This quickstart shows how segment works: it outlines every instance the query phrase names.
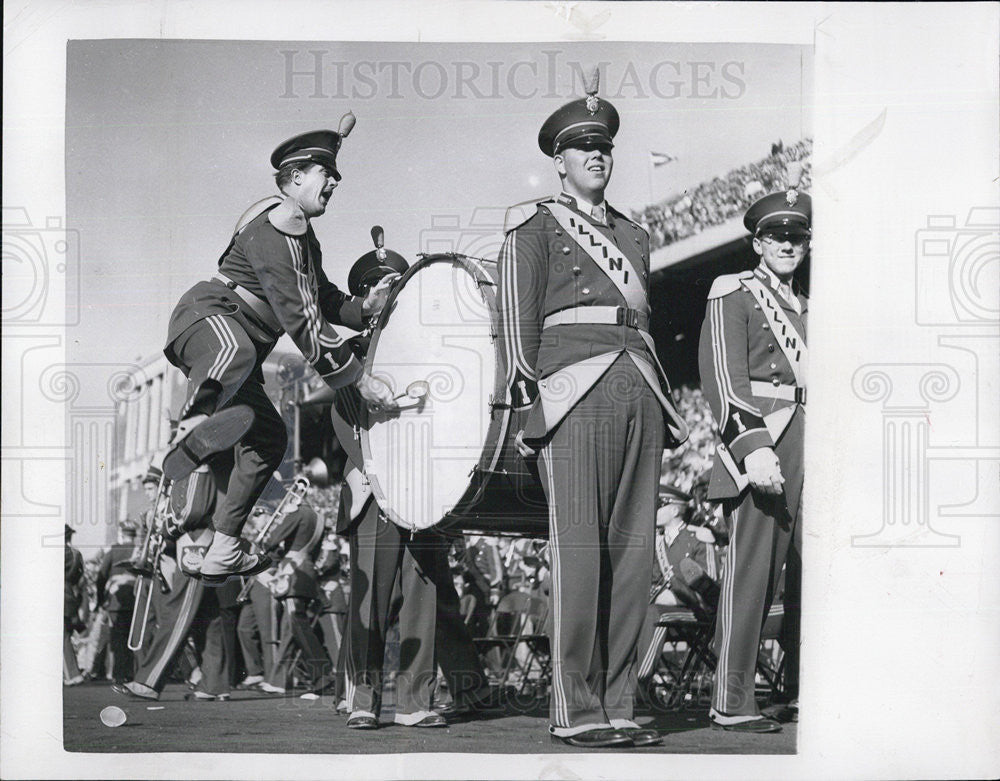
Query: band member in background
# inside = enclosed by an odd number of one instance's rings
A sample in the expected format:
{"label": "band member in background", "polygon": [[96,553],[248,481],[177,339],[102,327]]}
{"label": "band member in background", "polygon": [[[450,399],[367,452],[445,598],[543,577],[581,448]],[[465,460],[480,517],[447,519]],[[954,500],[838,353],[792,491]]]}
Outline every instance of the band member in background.
{"label": "band member in background", "polygon": [[66,685],[77,685],[83,682],[84,678],[78,666],[75,649],[72,644],[72,634],[76,631],[82,631],[86,624],[85,617],[80,614],[87,611],[85,569],[82,554],[70,544],[75,530],[66,523],[64,527],[65,547],[64,590],[64,631],[63,654],[63,680]]}
{"label": "band member in background", "polygon": [[261,543],[265,552],[273,554],[283,549],[284,555],[271,582],[271,592],[283,605],[281,640],[273,668],[268,675],[268,685],[260,688],[273,693],[287,689],[294,649],[300,650],[311,692],[322,692],[328,689],[336,695],[335,659],[328,658],[326,650],[313,629],[309,611],[310,605],[321,597],[315,564],[324,535],[324,524],[313,508],[303,502],[276,518]]}
{"label": "band member in background", "polygon": [[[348,537],[351,563],[347,637],[344,651],[349,729],[373,730],[379,728],[386,640],[394,592],[398,587],[403,596],[399,610],[400,646],[400,667],[396,682],[396,712],[393,720],[400,725],[431,728],[448,726],[445,718],[432,709],[435,678],[436,580],[451,577],[447,567],[440,573],[439,546],[433,531],[411,535],[389,521],[381,512],[362,473],[363,458],[356,433],[368,425],[368,410],[358,390],[349,386],[335,392],[331,411],[335,433],[347,456],[336,531]],[[377,249],[361,257],[350,270],[349,289],[357,295],[383,275],[405,271],[408,265],[403,257],[381,247],[381,238],[376,238]],[[363,360],[368,345],[365,336],[350,340],[359,360]]]}
{"label": "band member in background", "polygon": [[542,152],[552,158],[563,188],[559,197],[538,203],[536,214],[507,234],[499,259],[499,303],[509,385],[514,409],[531,409],[517,440],[524,455],[539,451],[539,467],[550,510],[551,595],[553,670],[550,729],[553,738],[579,747],[641,746],[663,742],[656,730],[640,729],[633,718],[636,683],[636,651],[652,576],[654,522],[662,449],[685,441],[688,430],[675,408],[649,332],[649,234],[607,203],[604,196],[613,170],[613,138],[619,127],[619,112],[607,101],[597,97],[596,73],[586,98],[563,105],[546,120],[537,137]]}
{"label": "band member in background", "polygon": [[[238,617],[237,632],[247,675],[239,686],[247,689],[265,684],[265,677],[273,668],[274,652],[279,642],[275,636],[274,615],[276,608],[273,596],[267,584],[274,576],[277,566],[250,578],[250,583],[245,582],[241,595],[246,594]],[[257,506],[244,530],[244,537],[250,539],[256,536],[271,515],[265,507]]]}
{"label": "band member in background", "polygon": [[129,568],[133,561],[137,529],[135,523],[127,519],[119,525],[117,542],[105,554],[100,562],[96,579],[96,604],[107,609],[110,622],[109,646],[113,657],[112,676],[114,683],[121,684],[132,679],[134,672],[134,659],[127,642],[135,597],[134,591],[136,576]]}
{"label": "band member in background", "polygon": [[[165,552],[160,558],[160,566],[170,591],[163,593],[154,580],[150,624],[142,648],[136,653],[136,672],[133,680],[113,687],[116,692],[137,699],[158,700],[166,684],[169,672],[183,649],[190,632],[201,653],[202,677],[193,696],[195,700],[229,700],[235,649],[235,621],[223,614],[227,610],[231,615],[239,587],[238,581],[232,581],[217,589],[206,589],[200,579],[195,576],[211,543],[211,519],[219,498],[218,485],[225,485],[233,465],[227,454],[219,454],[208,464],[200,466],[183,479],[174,483],[170,497],[171,511],[164,519]],[[230,641],[225,638],[227,632],[233,633]]]}
{"label": "band member in background", "polygon": [[262,365],[282,333],[288,333],[306,359],[331,388],[354,386],[365,401],[389,408],[396,406],[387,387],[364,374],[360,363],[331,324],[342,324],[360,331],[366,318],[384,307],[386,288],[376,286],[364,298],[348,297],[327,279],[322,267],[320,247],[310,222],[323,214],[341,177],[336,160],[343,139],[354,125],[354,114],[344,116],[338,132],[323,130],[300,134],[276,147],[270,158],[280,196],[257,203],[243,216],[214,276],[184,292],[170,319],[164,355],[188,377],[189,393],[172,446],[162,465],[167,478],[177,481],[211,454],[234,445],[235,467],[213,520],[215,534],[200,573],[206,585],[220,585],[230,577],[261,572],[271,564],[264,555],[245,553],[239,546],[240,532],[248,515],[284,455],[287,442],[285,424],[264,391]]}
{"label": "band member in background", "polygon": [[709,488],[709,498],[721,502],[730,526],[729,552],[724,570],[715,641],[719,657],[710,715],[714,727],[741,732],[777,732],[781,724],[760,714],[755,698],[755,670],[763,623],[768,613],[783,565],[786,569],[784,647],[787,691],[797,699],[798,641],[800,615],[801,547],[800,499],[803,476],[803,438],[805,419],[807,299],[792,277],[808,253],[811,230],[811,198],[793,189],[763,197],[752,205],[743,219],[760,262],[754,270],[716,278],[711,290],[699,348],[699,364],[705,394],[721,432]]}

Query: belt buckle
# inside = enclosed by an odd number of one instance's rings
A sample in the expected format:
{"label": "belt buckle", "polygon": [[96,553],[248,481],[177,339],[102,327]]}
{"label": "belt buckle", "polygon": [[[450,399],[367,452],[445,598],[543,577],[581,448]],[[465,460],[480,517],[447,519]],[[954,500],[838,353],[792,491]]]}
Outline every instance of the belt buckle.
{"label": "belt buckle", "polygon": [[804,405],[806,401],[806,388],[802,387],[795,387],[795,402]]}
{"label": "belt buckle", "polygon": [[619,307],[617,311],[617,324],[633,328],[638,328],[638,320],[639,310],[623,307]]}

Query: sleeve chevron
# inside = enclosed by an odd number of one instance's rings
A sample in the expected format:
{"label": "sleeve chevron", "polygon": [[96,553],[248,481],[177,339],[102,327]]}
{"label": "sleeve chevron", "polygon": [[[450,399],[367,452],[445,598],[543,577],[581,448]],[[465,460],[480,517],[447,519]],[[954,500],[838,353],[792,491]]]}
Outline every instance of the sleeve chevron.
{"label": "sleeve chevron", "polygon": [[750,452],[761,447],[770,447],[774,444],[765,424],[761,413],[754,403],[751,391],[748,361],[748,318],[737,296],[726,296],[709,300],[699,346],[699,365],[703,389],[719,428],[722,441],[730,450],[735,460],[740,463]]}

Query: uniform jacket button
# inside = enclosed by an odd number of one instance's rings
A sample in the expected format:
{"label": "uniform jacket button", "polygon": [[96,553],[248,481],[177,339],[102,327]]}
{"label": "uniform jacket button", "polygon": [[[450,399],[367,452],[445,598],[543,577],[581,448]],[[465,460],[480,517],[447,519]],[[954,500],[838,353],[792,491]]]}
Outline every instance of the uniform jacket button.
{"label": "uniform jacket button", "polygon": [[769,330],[769,325],[765,323],[765,324],[761,325],[764,330]]}
{"label": "uniform jacket button", "polygon": [[567,246],[563,246],[561,251],[565,254],[569,254],[571,251],[569,247]]}
{"label": "uniform jacket button", "polygon": [[760,310],[761,308],[759,304],[755,304],[754,307],[755,310]]}
{"label": "uniform jacket button", "polygon": [[777,368],[776,363],[771,363],[769,367],[773,370]]}
{"label": "uniform jacket button", "polygon": [[590,292],[589,288],[583,288],[581,291],[582,294],[586,295],[590,293]]}
{"label": "uniform jacket button", "polygon": [[768,347],[768,351],[772,353],[774,352],[775,348],[773,344],[769,344]]}
{"label": "uniform jacket button", "polygon": [[775,387],[776,386],[780,385],[780,379],[777,377],[773,377],[772,379],[772,383]]}

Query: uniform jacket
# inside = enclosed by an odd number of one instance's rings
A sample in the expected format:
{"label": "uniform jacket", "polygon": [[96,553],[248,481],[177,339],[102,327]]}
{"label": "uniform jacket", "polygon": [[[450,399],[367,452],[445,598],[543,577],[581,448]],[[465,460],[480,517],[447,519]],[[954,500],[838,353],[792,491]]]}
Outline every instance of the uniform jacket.
{"label": "uniform jacket", "polygon": [[128,568],[134,549],[134,544],[115,543],[105,554],[100,563],[96,579],[96,590],[97,604],[102,606],[107,598],[107,608],[110,612],[132,610],[134,603],[134,588],[136,577]]}
{"label": "uniform jacket", "polygon": [[[778,293],[774,278],[759,267],[755,270],[717,277],[710,293],[699,345],[699,365],[703,390],[719,428],[721,441],[718,446],[709,487],[709,499],[721,499],[739,496],[743,489],[739,484],[743,461],[749,453],[762,447],[774,447],[794,415],[804,415],[804,407],[795,401],[756,395],[751,388],[751,381],[777,385],[802,387],[778,340],[795,349],[801,347],[804,358],[808,301],[802,293],[796,294],[802,314]],[[780,313],[768,313],[768,306],[751,290],[754,284],[762,284],[780,306]],[[804,360],[798,372],[804,376]]]}
{"label": "uniform jacket", "polygon": [[330,282],[323,271],[320,246],[310,225],[303,236],[293,236],[280,231],[269,221],[270,208],[238,232],[219,262],[219,273],[268,303],[281,330],[274,330],[227,285],[219,280],[200,281],[182,296],[171,317],[165,354],[171,362],[177,364],[171,345],[182,332],[193,324],[212,315],[236,316],[259,347],[259,362],[263,361],[283,331],[288,333],[307,361],[331,387],[339,387],[355,381],[361,373],[361,364],[331,324],[340,324],[360,331],[363,327],[361,300],[346,295]]}
{"label": "uniform jacket", "polygon": [[261,544],[265,552],[271,553],[283,545],[285,556],[278,568],[278,578],[288,578],[288,591],[277,596],[315,598],[319,596],[315,563],[315,559],[320,550],[323,539],[323,521],[309,505],[303,503],[287,514],[269,529]]}
{"label": "uniform jacket", "polygon": [[[661,398],[670,446],[686,440],[687,431],[670,398],[669,388],[648,345],[637,330],[626,325],[575,323],[543,328],[544,318],[560,311],[585,306],[629,307],[621,291],[576,240],[558,223],[551,210],[552,201],[542,201],[532,217],[508,233],[499,257],[499,297],[501,316],[501,335],[507,367],[507,378],[514,408],[532,408],[525,426],[525,438],[538,439],[554,427],[624,350],[636,357],[649,369],[647,380]],[[611,241],[631,264],[641,286],[640,302],[633,301],[630,308],[643,310],[648,317],[649,236],[642,228],[611,207],[607,209],[607,226],[578,210],[575,198],[562,194],[557,201],[570,209],[574,217]],[[552,402],[553,395],[546,389],[569,388],[559,403]]]}

